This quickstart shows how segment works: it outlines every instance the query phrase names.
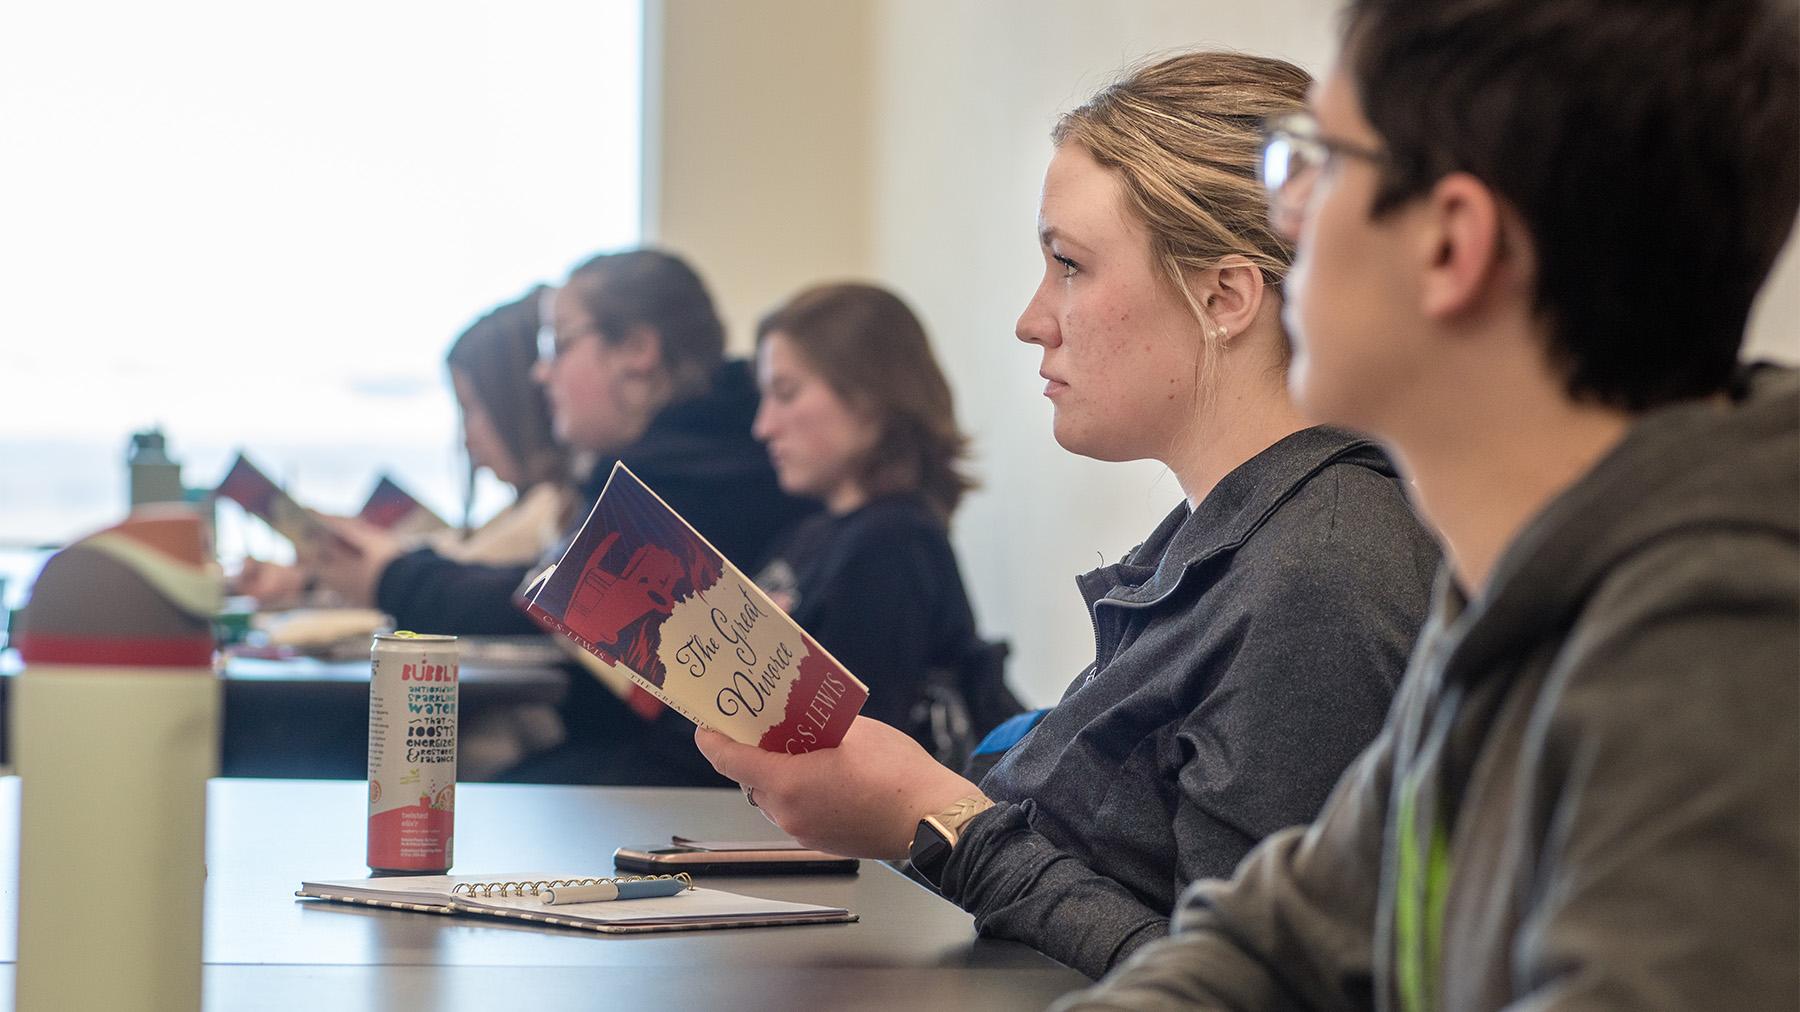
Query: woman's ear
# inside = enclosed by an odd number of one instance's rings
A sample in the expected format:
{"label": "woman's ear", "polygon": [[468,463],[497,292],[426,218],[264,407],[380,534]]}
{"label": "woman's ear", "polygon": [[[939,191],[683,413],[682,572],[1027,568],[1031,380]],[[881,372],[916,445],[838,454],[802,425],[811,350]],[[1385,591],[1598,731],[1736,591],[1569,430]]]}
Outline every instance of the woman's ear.
{"label": "woman's ear", "polygon": [[665,366],[660,333],[654,327],[640,323],[630,327],[619,340],[612,345],[611,352],[623,373],[634,378],[646,378],[658,372]]}
{"label": "woman's ear", "polygon": [[1190,281],[1190,289],[1203,312],[1203,325],[1208,328],[1210,337],[1222,344],[1248,330],[1257,318],[1264,300],[1265,285],[1261,270],[1241,255],[1229,255],[1211,268],[1198,272]]}

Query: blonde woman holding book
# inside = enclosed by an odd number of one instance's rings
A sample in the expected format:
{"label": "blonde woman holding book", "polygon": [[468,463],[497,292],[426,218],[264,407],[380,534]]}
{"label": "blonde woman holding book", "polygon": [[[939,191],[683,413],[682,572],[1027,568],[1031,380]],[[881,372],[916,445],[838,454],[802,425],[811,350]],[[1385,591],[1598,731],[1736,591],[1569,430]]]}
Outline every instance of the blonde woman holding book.
{"label": "blonde woman holding book", "polygon": [[772,820],[810,847],[861,857],[902,859],[973,915],[981,933],[1021,940],[1093,977],[1166,932],[1177,895],[1192,878],[1228,873],[1262,836],[1314,816],[1341,772],[1378,731],[1422,619],[1438,552],[1411,512],[1393,468],[1375,446],[1346,432],[1310,426],[1287,397],[1280,287],[1292,249],[1270,226],[1255,163],[1263,119],[1302,108],[1309,77],[1285,62],[1228,53],[1191,53],[1142,67],[1058,122],[1037,223],[1045,274],[1017,323],[1017,337],[1037,351],[1060,445],[1098,460],[1158,459],[1172,471],[1185,497],[1126,559],[1078,578],[1096,628],[1096,658],[1030,730],[1001,726],[1018,738],[978,784],[932,761],[913,740],[883,723],[859,717],[839,747],[794,757],[767,753],[701,730],[698,745]]}

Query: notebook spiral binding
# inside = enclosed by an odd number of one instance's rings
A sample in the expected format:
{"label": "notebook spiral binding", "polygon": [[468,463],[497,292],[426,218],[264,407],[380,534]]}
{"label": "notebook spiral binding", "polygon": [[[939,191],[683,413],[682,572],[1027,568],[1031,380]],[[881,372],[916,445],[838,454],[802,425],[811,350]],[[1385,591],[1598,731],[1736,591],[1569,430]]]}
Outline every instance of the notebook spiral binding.
{"label": "notebook spiral binding", "polygon": [[692,877],[688,872],[670,874],[525,881],[455,883],[450,893],[481,897],[535,896],[550,889],[601,885],[632,881],[653,880],[680,880],[686,889],[695,889]]}

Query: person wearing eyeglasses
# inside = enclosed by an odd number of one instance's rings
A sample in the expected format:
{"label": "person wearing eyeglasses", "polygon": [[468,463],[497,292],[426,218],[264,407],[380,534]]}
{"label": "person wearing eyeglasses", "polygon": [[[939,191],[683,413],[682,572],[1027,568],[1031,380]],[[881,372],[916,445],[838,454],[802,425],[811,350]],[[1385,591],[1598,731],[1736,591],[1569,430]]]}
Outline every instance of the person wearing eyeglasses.
{"label": "person wearing eyeglasses", "polygon": [[1793,369],[1739,362],[1751,303],[1792,231],[1800,198],[1800,24],[1794,3],[1759,0],[1351,0],[1338,62],[1312,96],[1312,112],[1274,121],[1263,161],[1278,222],[1299,243],[1286,313],[1297,342],[1288,384],[1309,414],[1375,432],[1394,453],[1447,552],[1433,612],[1384,732],[1339,784],[1319,820],[1268,839],[1227,880],[1199,882],[1183,899],[1175,932],[1060,1009],[1793,1009],[1800,990],[1800,379]]}
{"label": "person wearing eyeglasses", "polygon": [[1193,878],[1227,873],[1264,835],[1314,816],[1337,777],[1378,731],[1424,614],[1438,552],[1408,506],[1397,474],[1373,443],[1343,430],[1311,426],[1294,408],[1282,378],[1289,351],[1280,316],[1289,245],[1271,229],[1254,164],[1262,118],[1301,109],[1309,77],[1288,62],[1206,51],[1143,66],[1060,120],[1037,221],[1044,275],[1017,323],[1017,337],[1036,352],[1059,444],[1099,460],[1156,459],[1170,469],[1184,496],[1136,550],[1077,579],[1095,627],[1096,657],[1046,713],[1001,726],[979,750],[986,756],[1013,739],[978,785],[936,762],[903,731],[859,715],[839,747],[798,756],[774,755],[699,731],[699,746],[776,824],[810,846],[863,858],[910,859],[912,870],[973,914],[982,934],[1022,941],[1092,977],[1165,933],[1179,890]]}
{"label": "person wearing eyeglasses", "polygon": [[[548,399],[555,436],[565,447],[594,461],[577,496],[576,524],[597,499],[615,461],[623,461],[726,556],[745,568],[758,566],[779,534],[817,508],[813,503],[782,493],[766,454],[750,433],[759,399],[749,363],[724,357],[724,331],[703,281],[683,259],[661,250],[638,249],[596,256],[575,268],[555,295],[536,376]],[[320,579],[350,602],[372,604],[413,631],[465,635],[536,635],[541,631],[513,602],[513,594],[535,567],[461,563],[429,548],[406,552],[398,542],[362,525],[337,525],[358,551],[334,551],[319,561]],[[642,720],[592,677],[576,675],[562,708],[568,739],[560,749],[510,774],[515,779],[671,784],[720,782],[690,746],[684,718],[659,708]]]}

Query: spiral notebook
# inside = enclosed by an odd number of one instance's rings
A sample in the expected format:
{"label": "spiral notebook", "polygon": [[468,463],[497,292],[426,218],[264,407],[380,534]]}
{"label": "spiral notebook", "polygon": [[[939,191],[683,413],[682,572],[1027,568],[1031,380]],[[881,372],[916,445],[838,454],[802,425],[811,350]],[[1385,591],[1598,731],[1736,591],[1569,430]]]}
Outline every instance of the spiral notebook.
{"label": "spiral notebook", "polygon": [[672,876],[597,878],[530,874],[498,876],[403,876],[303,883],[295,895],[301,898],[437,914],[508,918],[547,926],[610,933],[639,933],[744,927],[847,922],[858,919],[845,908],[772,900],[695,886],[684,876],[687,886],[675,896],[556,905],[546,905],[543,892],[555,887],[592,885]]}

